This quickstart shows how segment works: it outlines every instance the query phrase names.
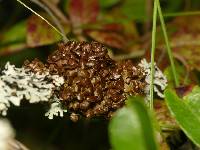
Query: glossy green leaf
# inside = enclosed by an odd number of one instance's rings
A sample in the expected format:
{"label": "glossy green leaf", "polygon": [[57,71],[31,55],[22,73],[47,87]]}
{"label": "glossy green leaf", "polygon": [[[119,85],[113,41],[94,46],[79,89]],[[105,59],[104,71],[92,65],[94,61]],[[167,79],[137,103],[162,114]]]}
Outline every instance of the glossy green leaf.
{"label": "glossy green leaf", "polygon": [[[177,122],[180,126],[181,128],[184,132],[196,145],[200,146],[200,115],[198,115],[194,109],[196,109],[196,108],[190,107],[190,104],[188,103],[189,99],[185,100],[181,99],[176,95],[174,91],[168,89],[165,91],[165,95],[166,101],[170,111],[175,118]],[[186,98],[191,98],[191,94],[190,96]]]}
{"label": "glossy green leaf", "polygon": [[127,107],[125,107],[116,112],[115,116],[112,119],[109,125],[110,140],[113,148],[115,150],[155,150],[158,148],[157,147],[154,136],[154,132],[150,117],[145,106],[141,103],[142,99],[141,98],[137,98],[131,97],[133,98],[129,98]]}
{"label": "glossy green leaf", "polygon": [[192,92],[187,95],[184,97],[185,101],[185,102],[192,110],[195,114],[199,116],[200,119],[200,88],[199,86],[195,86],[192,91]]}

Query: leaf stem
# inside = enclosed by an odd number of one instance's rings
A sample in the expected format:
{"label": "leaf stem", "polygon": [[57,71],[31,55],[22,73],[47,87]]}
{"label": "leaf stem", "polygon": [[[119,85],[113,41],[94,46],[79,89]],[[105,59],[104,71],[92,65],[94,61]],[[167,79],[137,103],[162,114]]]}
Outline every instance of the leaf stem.
{"label": "leaf stem", "polygon": [[157,6],[159,16],[161,24],[161,26],[163,33],[166,46],[170,62],[171,66],[174,79],[175,83],[176,88],[178,85],[179,87],[179,83],[176,70],[173,57],[171,47],[170,49],[170,45],[166,29],[166,27],[162,13],[162,12],[159,0],[155,0],[158,1]]}
{"label": "leaf stem", "polygon": [[154,72],[155,68],[153,67],[155,67],[154,62],[155,51],[156,39],[156,31],[157,15],[157,5],[158,1],[156,0],[154,0],[153,16],[153,20],[152,35],[152,39],[151,54],[151,65],[150,80],[151,80],[150,83],[150,99],[149,106],[152,111],[153,109],[153,100],[154,84]]}
{"label": "leaf stem", "polygon": [[[51,11],[51,10],[38,0],[29,0],[32,2],[36,4],[47,12],[52,19],[52,20],[55,24],[62,34],[63,35],[65,35],[65,32],[63,27],[60,22],[54,15]],[[66,36],[63,36],[63,41],[65,42],[69,41]]]}
{"label": "leaf stem", "polygon": [[29,7],[24,3],[20,0],[17,0],[17,2],[18,2],[26,8],[32,12],[43,20],[50,26],[59,34],[63,37],[64,40],[67,40],[66,36],[62,33],[55,27],[46,19],[39,14]]}
{"label": "leaf stem", "polygon": [[200,15],[200,11],[189,11],[187,12],[182,12],[168,13],[162,15],[165,17],[170,17],[183,16],[187,16],[196,15]]}

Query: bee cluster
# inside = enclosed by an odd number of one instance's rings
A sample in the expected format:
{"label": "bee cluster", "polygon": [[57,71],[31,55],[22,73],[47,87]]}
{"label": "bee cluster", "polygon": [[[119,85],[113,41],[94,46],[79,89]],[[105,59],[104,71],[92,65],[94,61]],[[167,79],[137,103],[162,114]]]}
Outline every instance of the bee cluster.
{"label": "bee cluster", "polygon": [[32,70],[34,72],[43,72],[46,70],[48,70],[50,74],[62,76],[64,79],[64,84],[60,88],[60,90],[55,92],[55,93],[62,103],[67,109],[71,114],[71,118],[74,122],[78,120],[79,116],[83,116],[87,118],[91,118],[97,116],[102,116],[108,118],[110,118],[117,109],[122,107],[125,103],[127,96],[132,95],[143,94],[146,84],[145,79],[146,75],[142,67],[136,66],[129,60],[117,62],[110,58],[105,47],[101,44],[97,42],[78,42],[71,41],[59,44],[58,48],[48,57],[47,63],[43,64],[43,63],[36,59],[31,62],[25,61],[25,67]]}

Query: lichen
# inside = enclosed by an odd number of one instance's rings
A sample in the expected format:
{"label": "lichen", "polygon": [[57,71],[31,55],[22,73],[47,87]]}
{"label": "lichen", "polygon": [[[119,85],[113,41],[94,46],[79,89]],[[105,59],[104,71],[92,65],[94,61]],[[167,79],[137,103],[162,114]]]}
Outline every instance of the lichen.
{"label": "lichen", "polygon": [[[164,98],[163,92],[167,85],[167,79],[166,77],[162,72],[157,66],[155,63],[154,67],[155,65],[154,78],[154,90],[159,97]],[[145,87],[145,92],[147,96],[147,99],[151,98],[150,97],[150,91],[151,75],[150,77],[151,69],[151,63],[149,63],[145,60],[147,59],[142,59],[140,63],[139,64],[140,67],[142,67],[145,73],[145,82],[147,83]]]}
{"label": "lichen", "polygon": [[51,101],[54,97],[54,91],[59,89],[60,86],[64,83],[64,79],[61,77],[57,75],[50,75],[48,71],[43,72],[42,74],[38,73],[35,73],[30,70],[23,67],[21,68],[17,68],[13,65],[12,64],[11,66],[9,62],[5,65],[5,69],[2,72],[0,78],[0,112],[2,115],[6,115],[7,113],[8,108],[12,105],[16,106],[20,106],[21,101],[24,99],[29,101],[29,103],[47,102]]}
{"label": "lichen", "polygon": [[56,97],[55,97],[53,102],[51,102],[51,105],[49,110],[47,110],[49,111],[45,113],[45,117],[46,115],[49,119],[53,119],[54,116],[58,116],[63,117],[64,116],[64,112],[68,112],[66,111],[68,110],[63,108],[61,102],[60,104],[60,100]]}

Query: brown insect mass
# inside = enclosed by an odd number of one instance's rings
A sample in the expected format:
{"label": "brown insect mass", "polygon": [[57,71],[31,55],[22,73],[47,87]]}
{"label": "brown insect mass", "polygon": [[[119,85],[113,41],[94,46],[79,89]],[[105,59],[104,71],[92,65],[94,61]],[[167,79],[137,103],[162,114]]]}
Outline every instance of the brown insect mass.
{"label": "brown insect mass", "polygon": [[83,116],[87,118],[91,118],[97,116],[103,116],[109,119],[117,109],[122,107],[125,103],[127,96],[132,95],[142,94],[144,89],[145,83],[145,75],[142,69],[138,66],[134,66],[130,60],[125,61],[117,62],[111,59],[107,53],[107,49],[101,44],[97,42],[78,42],[70,41],[64,44],[63,43],[59,44],[58,49],[51,54],[48,58],[47,62],[44,66],[39,60],[35,60],[30,63],[26,62],[25,66],[37,72],[43,72],[47,67],[51,74],[58,74],[64,77],[65,82],[61,89],[58,96],[62,99],[62,103],[66,106],[69,112],[71,112],[71,118],[76,118],[72,120],[77,120],[77,116]]}

